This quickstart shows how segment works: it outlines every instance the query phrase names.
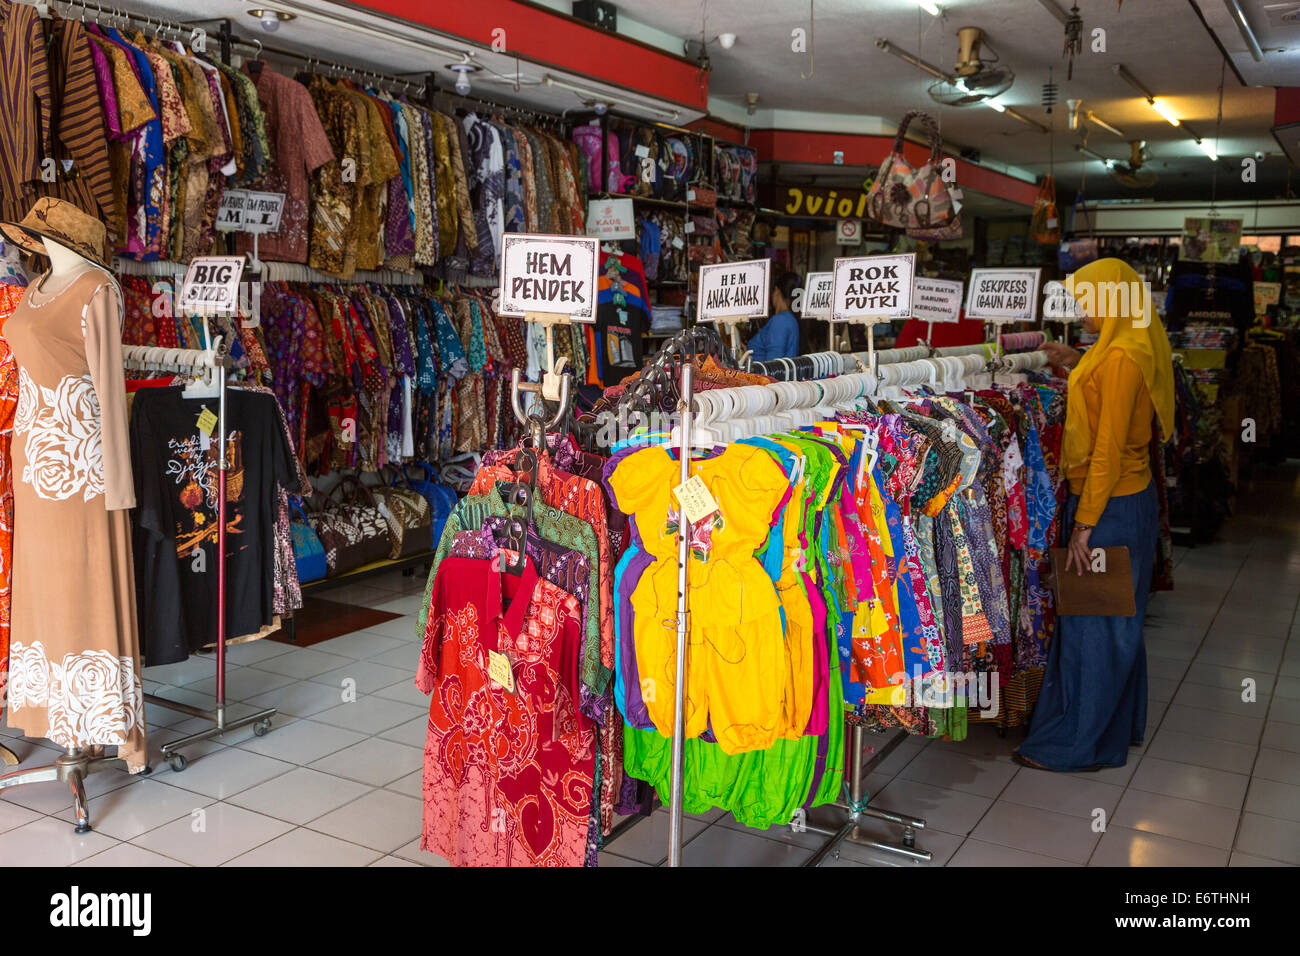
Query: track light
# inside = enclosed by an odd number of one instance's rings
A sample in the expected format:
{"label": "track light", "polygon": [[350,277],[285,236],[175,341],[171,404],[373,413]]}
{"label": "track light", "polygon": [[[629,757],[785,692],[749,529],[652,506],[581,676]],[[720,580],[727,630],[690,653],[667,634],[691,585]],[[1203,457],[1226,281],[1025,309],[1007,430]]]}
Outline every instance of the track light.
{"label": "track light", "polygon": [[1213,161],[1217,161],[1218,156],[1215,150],[1207,141],[1198,139],[1196,142],[1199,148]]}

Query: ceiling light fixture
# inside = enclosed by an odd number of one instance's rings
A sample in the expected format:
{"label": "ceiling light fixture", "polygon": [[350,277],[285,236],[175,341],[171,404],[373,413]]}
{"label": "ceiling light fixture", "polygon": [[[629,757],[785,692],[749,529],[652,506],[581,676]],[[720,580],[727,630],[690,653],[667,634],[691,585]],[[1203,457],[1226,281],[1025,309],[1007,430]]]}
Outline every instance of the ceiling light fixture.
{"label": "ceiling light fixture", "polygon": [[982,104],[1000,113],[1006,113],[1006,107],[999,103],[993,100],[985,100]]}
{"label": "ceiling light fixture", "polygon": [[249,15],[258,19],[263,29],[267,32],[276,32],[282,23],[296,18],[295,14],[269,9],[254,8],[247,11]]}
{"label": "ceiling light fixture", "polygon": [[479,70],[478,66],[468,62],[467,56],[464,62],[447,65],[447,69],[456,73],[455,90],[460,96],[468,96],[471,91],[470,75]]}
{"label": "ceiling light fixture", "polygon": [[[938,79],[949,79],[948,75],[933,65],[897,47],[885,38],[877,38],[876,43],[878,48],[893,55]],[[964,78],[961,79],[964,85]]]}
{"label": "ceiling light fixture", "polygon": [[1217,153],[1213,147],[1206,141],[1198,139],[1196,142],[1199,148],[1213,161],[1217,161],[1218,157]]}
{"label": "ceiling light fixture", "polygon": [[396,44],[426,55],[432,53],[439,56],[462,57],[475,57],[478,50],[463,47],[457,48],[438,45],[434,41],[455,42],[451,39],[427,30],[412,30],[408,24],[402,25],[403,34],[389,29],[378,28],[356,19],[321,12],[294,0],[276,0],[278,5],[297,11],[293,16],[316,23],[341,28],[391,44]]}
{"label": "ceiling light fixture", "polygon": [[723,50],[729,50],[733,48],[737,38],[735,33],[722,33],[718,35],[718,41]]}
{"label": "ceiling light fixture", "polygon": [[[619,96],[618,101],[619,105],[628,109],[641,111],[656,114],[675,121],[680,118],[680,111],[675,109],[669,109],[653,104],[631,100],[623,96]],[[583,87],[547,73],[542,79],[543,85],[569,90],[583,96],[594,98],[603,98],[609,94]]]}
{"label": "ceiling light fixture", "polygon": [[1139,81],[1121,64],[1117,64],[1112,68],[1116,75],[1123,79],[1139,93],[1155,111],[1173,126],[1180,126],[1180,121],[1168,104],[1158,98]]}
{"label": "ceiling light fixture", "polygon": [[926,12],[933,16],[941,16],[941,10],[937,5],[929,0],[917,0],[917,5]]}
{"label": "ceiling light fixture", "polygon": [[1149,105],[1171,125],[1176,127],[1180,125],[1180,120],[1169,105],[1162,99],[1154,98],[1149,101]]}

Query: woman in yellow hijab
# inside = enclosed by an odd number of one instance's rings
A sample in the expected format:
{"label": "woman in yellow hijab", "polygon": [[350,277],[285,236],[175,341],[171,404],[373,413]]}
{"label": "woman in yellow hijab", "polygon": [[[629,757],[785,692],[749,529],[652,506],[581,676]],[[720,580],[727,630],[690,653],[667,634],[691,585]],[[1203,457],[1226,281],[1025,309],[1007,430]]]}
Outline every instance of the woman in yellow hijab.
{"label": "woman in yellow hijab", "polygon": [[1107,257],[1081,268],[1067,284],[1084,314],[1083,328],[1099,338],[1083,355],[1066,348],[1054,349],[1052,359],[1074,367],[1069,382],[1061,461],[1071,488],[1066,520],[1071,529],[1067,563],[1055,573],[1090,573],[1093,548],[1124,546],[1129,550],[1137,612],[1133,617],[1061,616],[1028,737],[1015,756],[1019,763],[1041,769],[1070,772],[1124,765],[1130,745],[1140,745],[1146,730],[1147,682],[1143,629],[1158,535],[1158,496],[1153,484],[1149,453],[1154,428],[1169,436],[1175,411],[1171,352],[1165,330],[1155,313],[1149,289],[1133,269],[1120,260]]}

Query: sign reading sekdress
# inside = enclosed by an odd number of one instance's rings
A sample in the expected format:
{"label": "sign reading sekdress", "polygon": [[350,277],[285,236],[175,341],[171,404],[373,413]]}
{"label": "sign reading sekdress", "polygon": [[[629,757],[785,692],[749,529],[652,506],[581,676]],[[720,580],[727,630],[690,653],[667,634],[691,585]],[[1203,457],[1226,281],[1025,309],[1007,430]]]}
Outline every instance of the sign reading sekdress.
{"label": "sign reading sekdress", "polygon": [[66,748],[116,747],[132,773],[144,768],[147,752],[135,602],[129,509],[135,506],[121,347],[122,304],[119,288],[109,274],[91,269],[57,292],[42,292],[42,280],[33,282],[3,330],[18,365],[18,404],[14,420],[12,452],[14,519],[10,662],[7,689],[9,725],[32,737],[45,737]]}

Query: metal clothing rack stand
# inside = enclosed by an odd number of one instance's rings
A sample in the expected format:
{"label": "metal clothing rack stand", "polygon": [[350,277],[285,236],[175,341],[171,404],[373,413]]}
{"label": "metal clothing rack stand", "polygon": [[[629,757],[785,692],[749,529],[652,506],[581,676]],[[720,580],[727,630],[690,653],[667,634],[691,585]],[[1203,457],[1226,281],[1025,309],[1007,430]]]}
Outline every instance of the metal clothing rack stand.
{"label": "metal clothing rack stand", "polygon": [[187,373],[203,370],[216,375],[218,390],[218,423],[215,430],[218,443],[217,534],[217,619],[215,709],[210,711],[150,694],[143,695],[146,701],[186,714],[211,721],[213,726],[162,745],[162,756],[176,772],[184,771],[189,761],[180,751],[192,743],[212,738],[251,724],[257,737],[266,734],[271,728],[271,717],[277,713],[276,708],[264,708],[234,720],[228,720],[226,714],[226,641],[227,637],[226,574],[226,505],[227,473],[230,467],[226,428],[227,370],[234,366],[231,358],[221,350],[219,338],[215,347],[204,350],[171,349],[142,346],[123,346],[123,361],[127,366],[148,371]]}

